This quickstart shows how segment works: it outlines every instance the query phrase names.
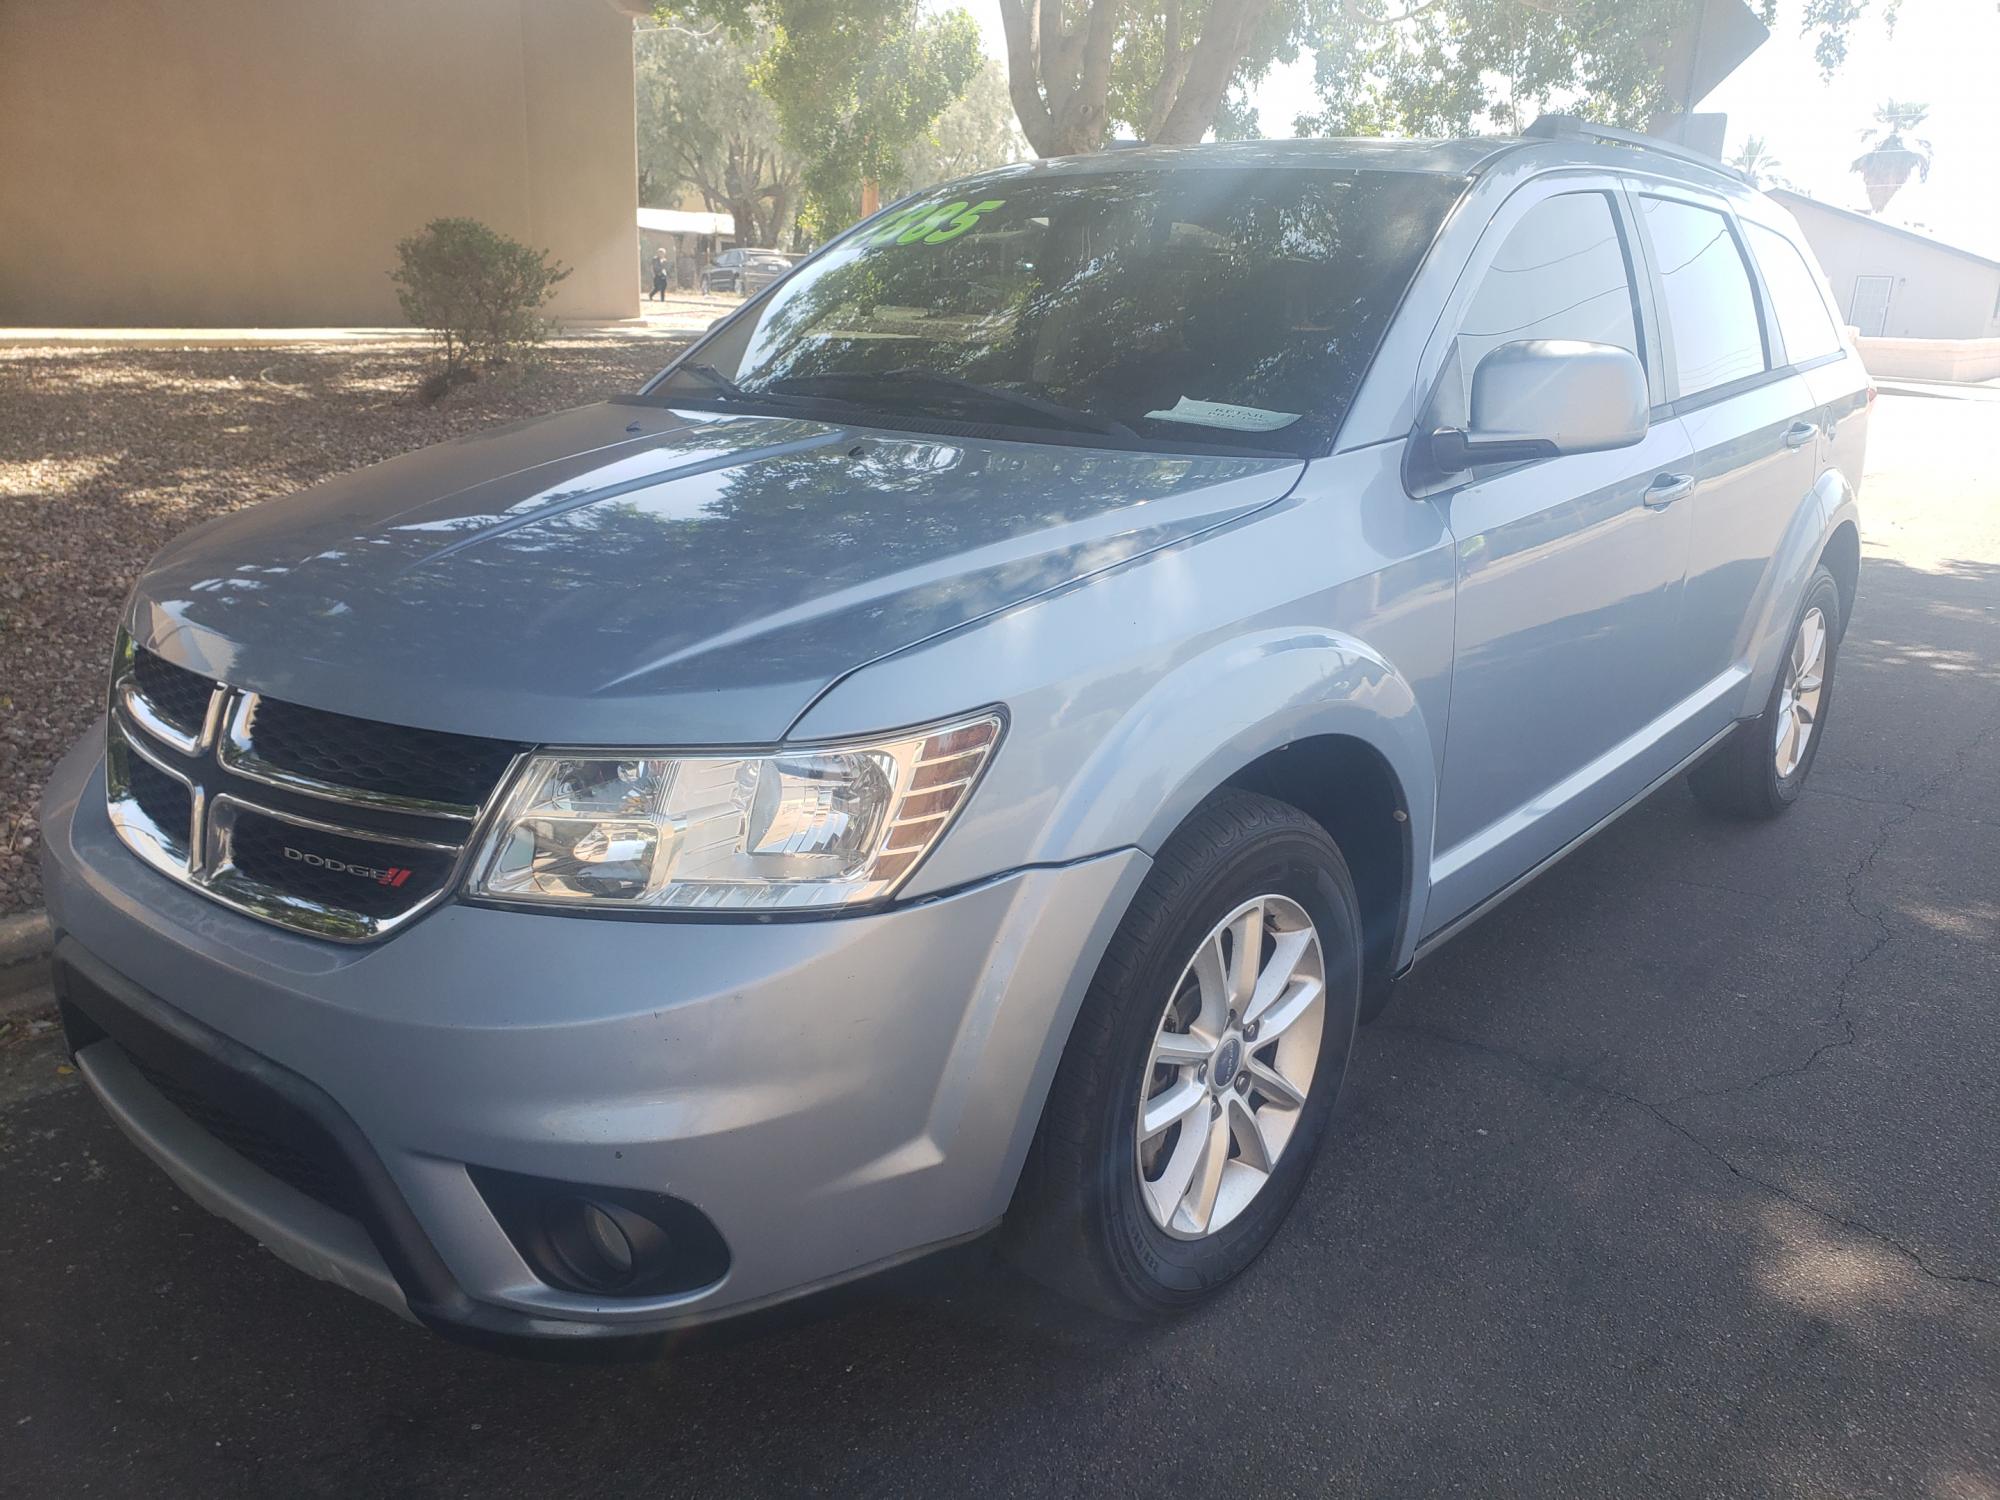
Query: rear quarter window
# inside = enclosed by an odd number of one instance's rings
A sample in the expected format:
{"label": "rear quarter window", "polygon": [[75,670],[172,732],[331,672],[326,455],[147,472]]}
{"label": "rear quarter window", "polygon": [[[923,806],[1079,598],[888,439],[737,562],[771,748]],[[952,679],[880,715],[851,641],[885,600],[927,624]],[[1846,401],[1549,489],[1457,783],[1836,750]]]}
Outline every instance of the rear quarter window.
{"label": "rear quarter window", "polygon": [[1763,225],[1745,221],[1746,238],[1762,275],[1782,334],[1787,361],[1796,365],[1842,350],[1843,344],[1815,277],[1798,248],[1783,235]]}

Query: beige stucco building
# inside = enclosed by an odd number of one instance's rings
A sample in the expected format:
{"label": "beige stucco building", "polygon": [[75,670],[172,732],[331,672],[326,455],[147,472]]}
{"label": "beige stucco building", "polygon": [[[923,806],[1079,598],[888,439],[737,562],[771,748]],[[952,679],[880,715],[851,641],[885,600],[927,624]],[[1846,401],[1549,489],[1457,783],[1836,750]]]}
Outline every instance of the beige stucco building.
{"label": "beige stucco building", "polygon": [[1794,215],[1827,276],[1845,318],[1865,336],[1954,339],[2000,336],[2000,262],[1853,211],[1835,207],[1786,189],[1774,189],[1770,195]]}
{"label": "beige stucco building", "polygon": [[632,21],[646,0],[176,0],[0,0],[0,325],[295,326],[401,322],[389,276],[396,242],[438,216],[474,216],[573,267],[551,311],[582,320],[637,313]]}

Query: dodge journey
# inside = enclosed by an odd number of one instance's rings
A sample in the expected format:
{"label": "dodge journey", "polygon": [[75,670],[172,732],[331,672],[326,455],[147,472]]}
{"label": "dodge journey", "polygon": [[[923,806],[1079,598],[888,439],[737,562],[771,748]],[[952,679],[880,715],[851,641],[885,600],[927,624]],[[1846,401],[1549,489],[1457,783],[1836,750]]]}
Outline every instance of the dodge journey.
{"label": "dodge journey", "polygon": [[64,1028],[79,1071],[122,1129],[191,1195],[298,1267],[445,1332],[558,1339],[652,1334],[779,1302],[987,1232],[1030,1274],[1115,1315],[1160,1315],[1217,1293],[1276,1235],[1325,1139],[1356,1036],[1415,962],[1656,788],[1682,773],[1717,814],[1767,819],[1797,800],[1822,743],[1859,566],[1855,498],[1872,390],[1791,219],[1712,161],[1555,118],[1510,141],[1235,143],[1032,162],[923,192],[857,225],[740,306],[637,393],[433,447],[207,523],[170,544],[138,578],[113,645],[106,712],[48,786],[43,856]]}

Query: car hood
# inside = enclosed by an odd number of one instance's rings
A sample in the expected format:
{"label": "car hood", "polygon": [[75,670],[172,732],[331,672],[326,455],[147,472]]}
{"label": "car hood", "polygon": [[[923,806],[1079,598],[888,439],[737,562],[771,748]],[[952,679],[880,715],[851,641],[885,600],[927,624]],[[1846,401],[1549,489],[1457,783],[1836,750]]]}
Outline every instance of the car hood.
{"label": "car hood", "polygon": [[[1263,506],[1287,493],[1303,467],[1299,460],[1187,455],[897,434],[792,418],[685,411],[614,401],[513,425],[419,451],[205,524],[170,545],[139,580],[128,621],[139,642],[188,667],[279,698],[384,721],[527,741],[687,745],[771,742],[834,680],[867,662]],[[939,712],[980,703],[980,685],[968,682]]]}

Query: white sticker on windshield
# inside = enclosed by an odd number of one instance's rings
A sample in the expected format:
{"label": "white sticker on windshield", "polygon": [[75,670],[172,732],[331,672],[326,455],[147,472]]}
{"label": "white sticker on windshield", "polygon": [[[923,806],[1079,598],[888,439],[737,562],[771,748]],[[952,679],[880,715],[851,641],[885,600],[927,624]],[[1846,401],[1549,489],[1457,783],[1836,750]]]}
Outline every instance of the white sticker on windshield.
{"label": "white sticker on windshield", "polygon": [[1182,395],[1173,408],[1149,411],[1145,414],[1147,418],[1236,430],[1261,432],[1278,430],[1300,420],[1300,414],[1194,399]]}

